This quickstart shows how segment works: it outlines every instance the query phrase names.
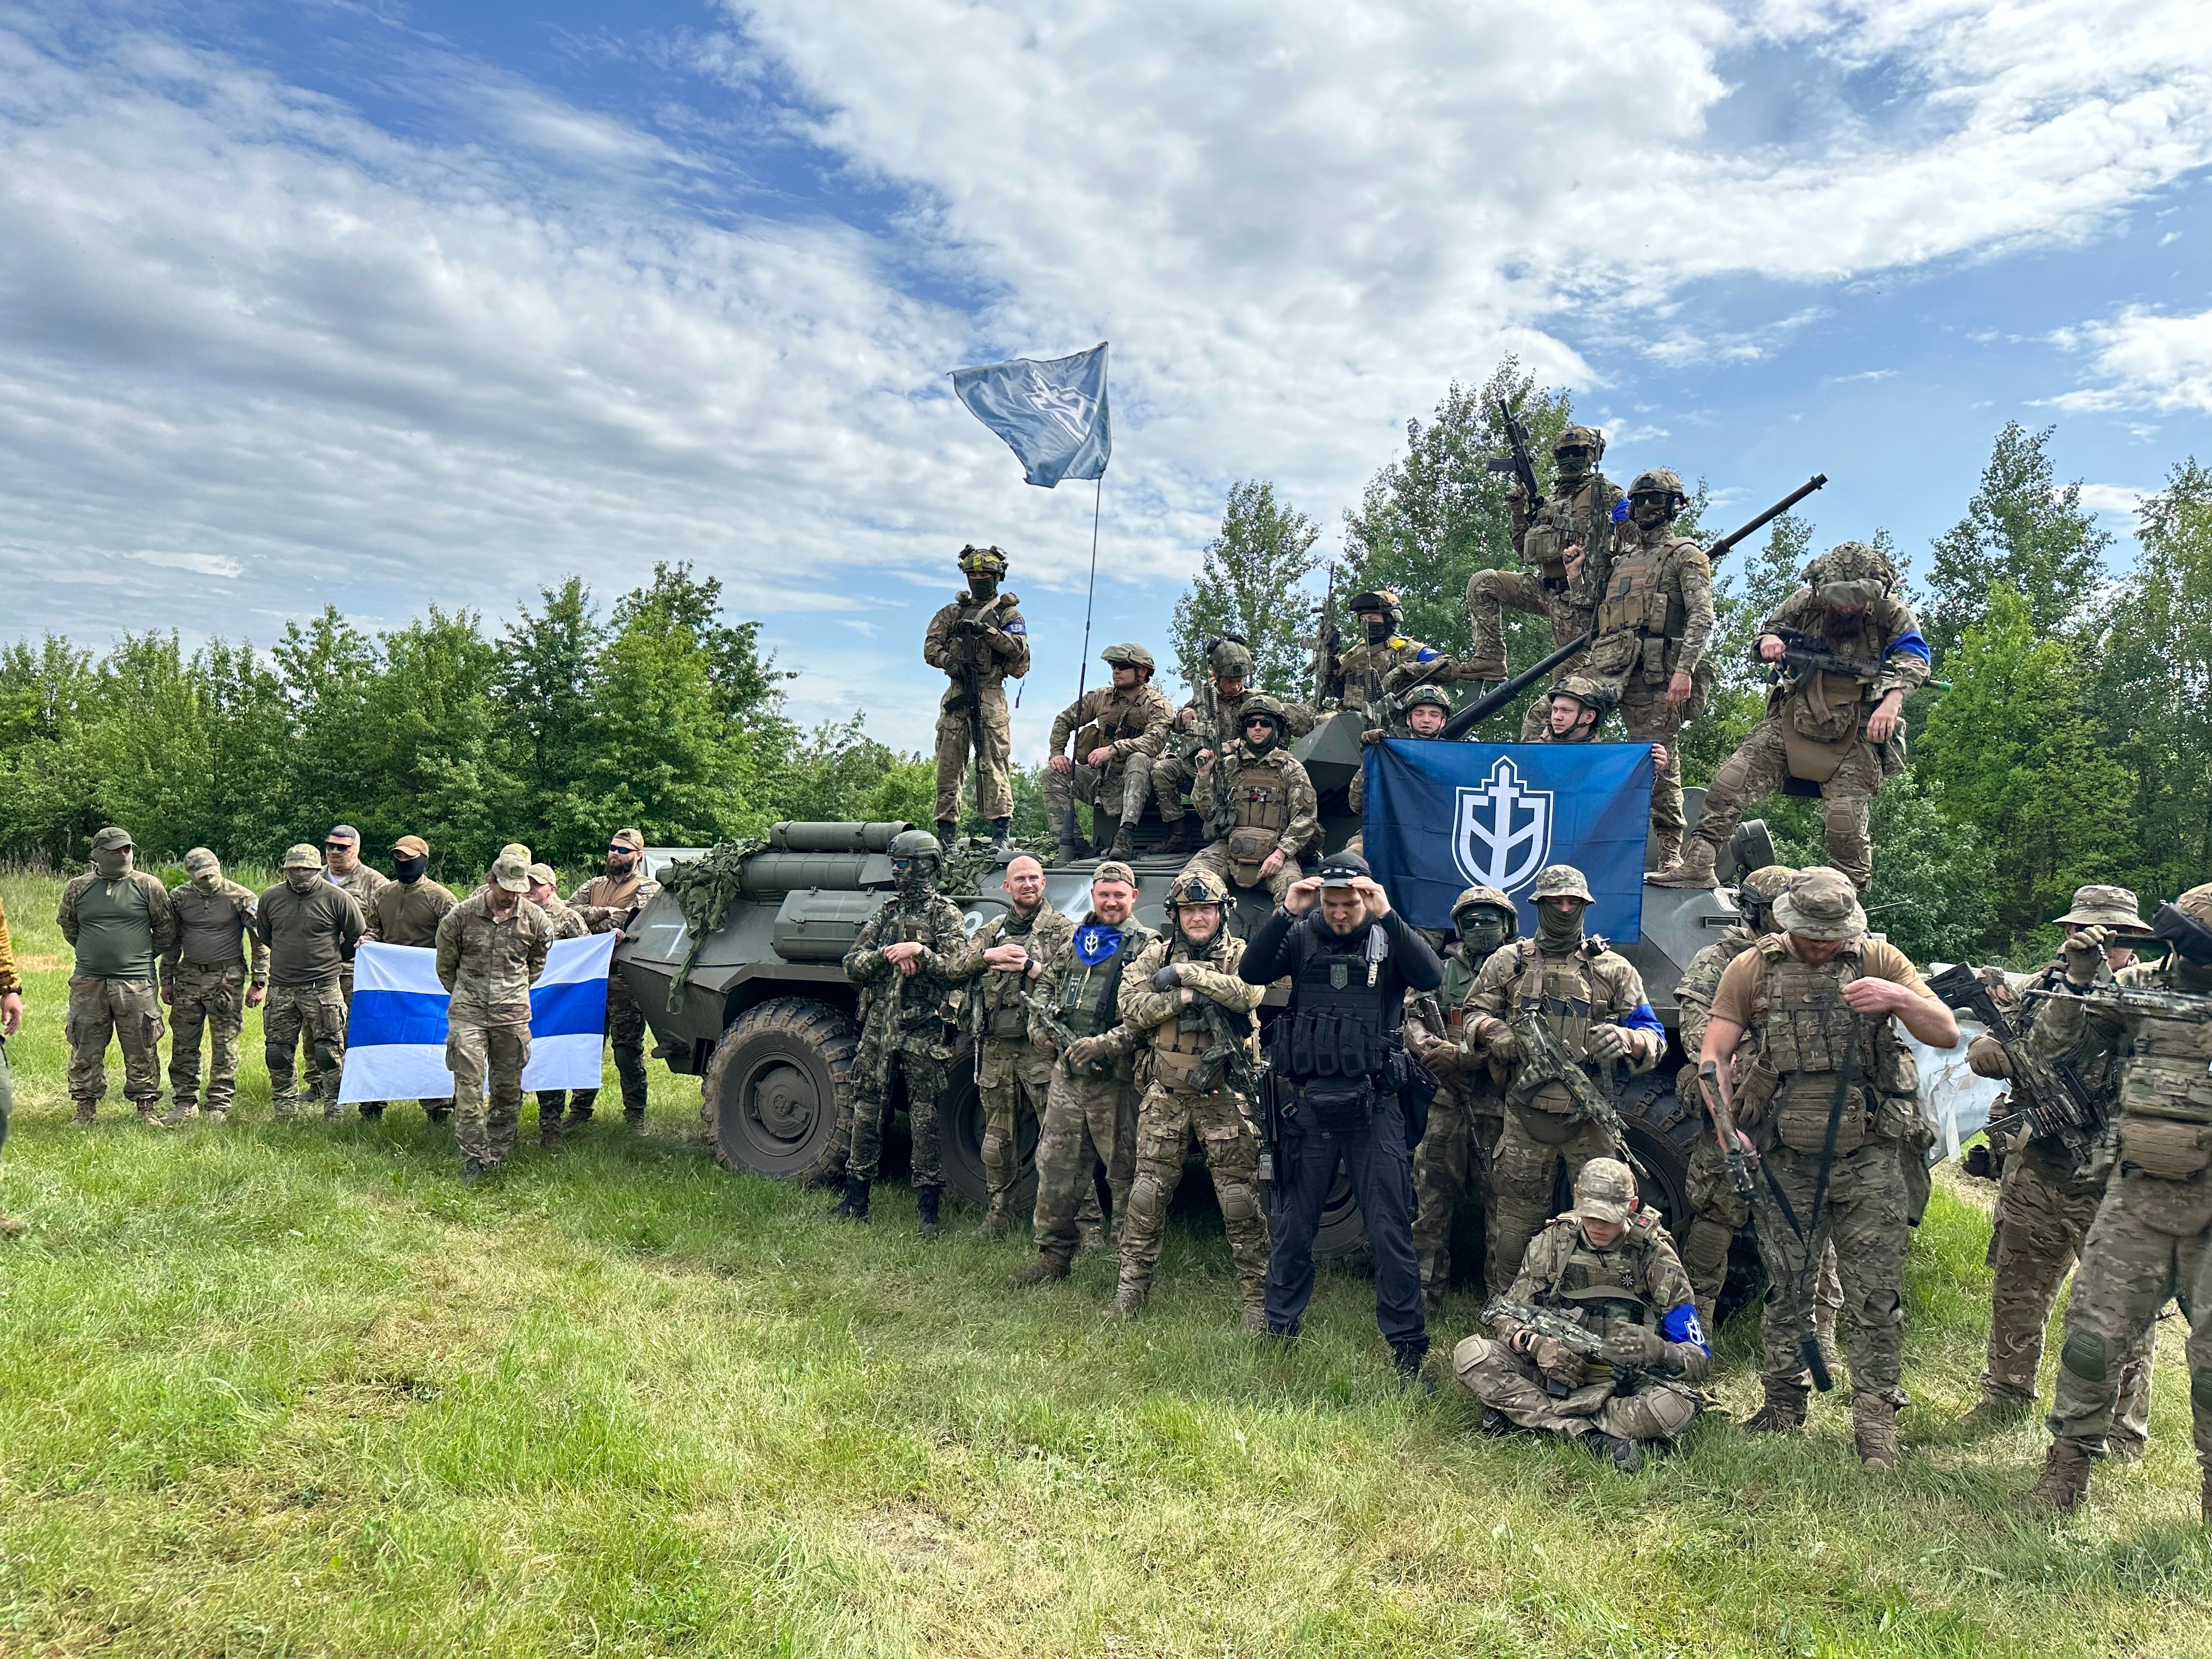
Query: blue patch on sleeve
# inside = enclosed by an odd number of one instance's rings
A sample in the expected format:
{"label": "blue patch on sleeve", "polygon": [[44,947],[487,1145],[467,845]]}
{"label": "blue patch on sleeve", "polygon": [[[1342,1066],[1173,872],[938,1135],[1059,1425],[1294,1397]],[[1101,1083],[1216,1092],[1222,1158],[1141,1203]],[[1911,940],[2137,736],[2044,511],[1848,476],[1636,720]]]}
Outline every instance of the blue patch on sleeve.
{"label": "blue patch on sleeve", "polygon": [[1437,659],[1440,653],[1433,648],[1424,646],[1417,653],[1414,660],[1418,662],[1428,662]]}
{"label": "blue patch on sleeve", "polygon": [[1018,616],[1006,624],[1002,631],[1011,635],[1026,635],[1026,627],[1024,620]]}
{"label": "blue patch on sleeve", "polygon": [[1611,512],[1611,522],[1617,524],[1626,522],[1629,516],[1630,507],[1628,500],[1625,495],[1615,503]]}
{"label": "blue patch on sleeve", "polygon": [[1629,1029],[1650,1030],[1663,1033],[1665,1029],[1648,1001],[1640,1004],[1618,1023]]}
{"label": "blue patch on sleeve", "polygon": [[1698,1318],[1694,1303],[1685,1303],[1670,1310],[1662,1319],[1660,1329],[1663,1339],[1671,1343],[1693,1343],[1709,1356],[1711,1351]]}
{"label": "blue patch on sleeve", "polygon": [[1885,655],[1903,652],[1918,656],[1924,661],[1932,661],[1932,650],[1919,630],[1913,629],[1901,635],[1887,647]]}

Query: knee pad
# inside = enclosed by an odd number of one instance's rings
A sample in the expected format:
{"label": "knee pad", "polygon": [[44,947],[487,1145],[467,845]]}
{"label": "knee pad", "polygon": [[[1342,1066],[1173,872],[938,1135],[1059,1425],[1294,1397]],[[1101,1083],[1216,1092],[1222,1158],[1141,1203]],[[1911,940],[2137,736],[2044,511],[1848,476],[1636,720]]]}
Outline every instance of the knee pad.
{"label": "knee pad", "polygon": [[1250,1186],[1239,1182],[1223,1185],[1218,1195],[1218,1204],[1225,1221],[1235,1223],[1255,1218],[1261,1213],[1255,1193]]}
{"label": "knee pad", "polygon": [[[2106,1342],[2102,1336],[2088,1331],[2074,1331],[2066,1336],[2061,1353],[2061,1367],[2085,1381],[2101,1384],[2107,1377],[2107,1353]],[[2200,1372],[2198,1387],[2203,1384]]]}
{"label": "knee pad", "polygon": [[1698,1409],[1696,1401],[1687,1395],[1669,1388],[1647,1388],[1628,1402],[1633,1409],[1632,1415],[1641,1419],[1640,1426],[1654,1437],[1672,1438],[1688,1426]]}
{"label": "knee pad", "polygon": [[1723,1270],[1726,1267],[1733,1234],[1717,1223],[1699,1219],[1692,1223],[1685,1240],[1681,1254],[1683,1264],[1695,1279],[1701,1269]]}
{"label": "knee pad", "polygon": [[1128,1211],[1133,1220],[1141,1220],[1149,1224],[1164,1219],[1166,1194],[1159,1183],[1148,1175],[1139,1176],[1131,1185],[1128,1198]]}

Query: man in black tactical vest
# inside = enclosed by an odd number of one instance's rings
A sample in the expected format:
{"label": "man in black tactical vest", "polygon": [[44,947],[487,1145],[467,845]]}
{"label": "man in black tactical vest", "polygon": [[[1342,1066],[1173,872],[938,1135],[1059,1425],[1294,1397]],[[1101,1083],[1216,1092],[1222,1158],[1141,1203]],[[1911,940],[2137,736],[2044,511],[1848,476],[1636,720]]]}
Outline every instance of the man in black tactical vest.
{"label": "man in black tactical vest", "polygon": [[1263,986],[1288,975],[1292,981],[1291,1001],[1273,1026],[1271,1056],[1283,1121],[1274,1156],[1283,1208],[1275,1225],[1265,1289],[1265,1317],[1270,1335],[1294,1336],[1314,1289],[1313,1243],[1339,1160],[1346,1164],[1367,1227],[1375,1267],[1378,1325],[1405,1379],[1418,1376],[1428,1351],[1420,1277],[1411,1235],[1411,1157],[1419,1127],[1409,1132],[1401,1096],[1409,1073],[1401,1034],[1407,992],[1432,992],[1443,981],[1443,967],[1426,941],[1393,909],[1363,858],[1340,853],[1324,859],[1318,874],[1297,882],[1250,940],[1237,970],[1246,982]]}

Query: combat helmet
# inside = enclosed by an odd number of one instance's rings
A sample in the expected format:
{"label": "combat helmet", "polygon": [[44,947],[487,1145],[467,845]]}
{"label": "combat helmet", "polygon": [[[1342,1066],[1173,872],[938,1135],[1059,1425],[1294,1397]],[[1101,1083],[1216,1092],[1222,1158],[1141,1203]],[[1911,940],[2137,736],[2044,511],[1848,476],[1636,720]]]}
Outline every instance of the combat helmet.
{"label": "combat helmet", "polygon": [[1408,713],[1415,707],[1426,705],[1437,707],[1449,712],[1452,707],[1450,697],[1440,688],[1431,683],[1425,683],[1407,692],[1401,701],[1401,708]]}
{"label": "combat helmet", "polygon": [[1817,556],[1806,566],[1804,579],[1822,605],[1840,608],[1863,609],[1895,590],[1899,577],[1893,562],[1881,550],[1863,542],[1844,542]]}
{"label": "combat helmet", "polygon": [[1594,462],[1603,455],[1606,440],[1600,429],[1577,423],[1570,423],[1563,428],[1551,447],[1555,459],[1563,450],[1581,446],[1591,451]]}
{"label": "combat helmet", "polygon": [[1601,722],[1615,705],[1615,699],[1610,690],[1599,681],[1583,675],[1568,675],[1553,688],[1553,696],[1566,696],[1583,706],[1595,710]]}
{"label": "combat helmet", "polygon": [[1141,669],[1148,675],[1155,671],[1156,664],[1152,653],[1139,644],[1124,642],[1104,647],[1100,653],[1102,659],[1111,667],[1127,666]]}
{"label": "combat helmet", "polygon": [[1235,635],[1227,635],[1212,642],[1207,653],[1210,670],[1213,677],[1249,680],[1255,665],[1247,641]]}
{"label": "combat helmet", "polygon": [[957,567],[966,574],[987,574],[1002,579],[1009,568],[1007,559],[1003,550],[995,545],[978,545],[970,544],[963,547],[957,557]]}
{"label": "combat helmet", "polygon": [[2170,943],[2175,954],[2197,969],[2212,969],[2212,884],[2203,884],[2186,891],[2175,901],[2160,906],[2152,923],[2152,937]]}
{"label": "combat helmet", "polygon": [[1377,589],[1356,594],[1348,602],[1348,611],[1356,616],[1370,612],[1380,612],[1386,615],[1393,629],[1398,629],[1403,623],[1404,613],[1401,596],[1393,590]]}
{"label": "combat helmet", "polygon": [[1650,469],[1638,474],[1626,492],[1632,500],[1640,494],[1663,494],[1669,496],[1677,507],[1687,501],[1679,473],[1668,469]]}
{"label": "combat helmet", "polygon": [[1790,867],[1775,863],[1746,873],[1739,882],[1735,896],[1739,913],[1747,923],[1764,925],[1771,921],[1772,907],[1797,872]]}
{"label": "combat helmet", "polygon": [[943,848],[934,835],[917,829],[908,829],[892,838],[888,848],[889,855],[894,859],[943,859]]}
{"label": "combat helmet", "polygon": [[1227,890],[1219,878],[1206,870],[1189,870],[1180,875],[1173,884],[1163,902],[1164,909],[1176,911],[1186,906],[1225,906],[1229,901]]}
{"label": "combat helmet", "polygon": [[1553,864],[1540,871],[1529,896],[1534,902],[1557,896],[1577,897],[1587,904],[1595,901],[1583,873],[1571,864]]}
{"label": "combat helmet", "polygon": [[1455,928],[1462,913],[1480,906],[1487,906],[1502,910],[1509,919],[1508,939],[1517,936],[1519,918],[1517,910],[1510,898],[1502,890],[1491,886],[1477,885],[1464,890],[1455,901],[1451,911],[1451,917]]}
{"label": "combat helmet", "polygon": [[1256,692],[1248,696],[1243,701],[1237,716],[1238,732],[1256,716],[1265,717],[1273,722],[1275,734],[1270,743],[1281,742],[1287,733],[1286,714],[1280,702],[1265,692]]}

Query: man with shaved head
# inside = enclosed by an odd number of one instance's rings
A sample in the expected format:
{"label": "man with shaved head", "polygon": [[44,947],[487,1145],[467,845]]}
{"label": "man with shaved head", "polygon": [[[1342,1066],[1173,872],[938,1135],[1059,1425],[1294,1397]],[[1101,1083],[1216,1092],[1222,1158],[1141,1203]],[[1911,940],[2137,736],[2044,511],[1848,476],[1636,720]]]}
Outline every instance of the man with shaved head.
{"label": "man with shaved head", "polygon": [[1024,1113],[1042,1122],[1053,1068],[1053,1055],[1030,1042],[1029,1012],[1023,999],[1073,932],[1073,921],[1047,902],[1044,870],[1036,858],[1022,854],[1007,863],[1001,878],[1010,908],[983,925],[946,968],[946,978],[953,984],[975,983],[972,995],[978,1036],[977,1077],[983,1112],[981,1155],[990,1201],[980,1232],[994,1238],[1006,1235],[1013,1223],[1012,1192],[1019,1176],[1020,1122]]}

